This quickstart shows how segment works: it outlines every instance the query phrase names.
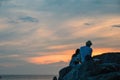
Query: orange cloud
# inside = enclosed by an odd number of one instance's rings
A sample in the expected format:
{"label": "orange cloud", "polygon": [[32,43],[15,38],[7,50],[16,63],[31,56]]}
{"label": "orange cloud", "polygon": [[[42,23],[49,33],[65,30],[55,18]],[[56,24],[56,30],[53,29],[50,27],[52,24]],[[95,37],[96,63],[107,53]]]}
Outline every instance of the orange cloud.
{"label": "orange cloud", "polygon": [[67,62],[69,58],[69,55],[50,55],[48,56],[44,56],[40,57],[42,56],[38,57],[33,57],[28,59],[28,62],[36,64],[48,64],[57,62],[62,61]]}
{"label": "orange cloud", "polygon": [[73,55],[73,50],[69,50],[65,51],[59,52],[57,54],[55,53],[54,55],[54,53],[50,55],[41,56],[33,57],[27,59],[27,62],[35,64],[47,64],[54,63],[62,61],[67,62],[70,60],[72,53]]}
{"label": "orange cloud", "polygon": [[[118,35],[119,31],[120,30],[114,29],[110,26],[117,24],[119,24],[120,18],[120,17],[116,16],[103,16],[103,17],[95,19],[94,18],[82,19],[83,20],[79,19],[73,19],[68,21],[64,23],[63,22],[63,26],[66,26],[64,27],[69,26],[67,27],[73,31],[75,32],[71,35],[73,36],[80,37],[88,37],[86,36],[93,37],[97,37],[99,35],[101,37],[111,36],[115,37],[112,35]],[[85,25],[85,23],[87,23],[90,25]]]}
{"label": "orange cloud", "polygon": [[[74,51],[76,50],[67,50],[69,51],[64,51],[60,53],[59,53],[56,55],[50,54],[52,55],[41,56],[28,58],[27,60],[29,63],[38,64],[49,64],[59,62],[61,61],[68,62],[68,64],[71,58],[72,54],[74,54]],[[93,50],[93,55],[91,56],[97,55],[108,52],[117,52],[120,50],[109,48],[96,48],[94,49]]]}
{"label": "orange cloud", "polygon": [[101,53],[113,52],[120,52],[120,50],[119,49],[109,48],[94,48],[93,51],[93,56],[96,55],[103,54]]}

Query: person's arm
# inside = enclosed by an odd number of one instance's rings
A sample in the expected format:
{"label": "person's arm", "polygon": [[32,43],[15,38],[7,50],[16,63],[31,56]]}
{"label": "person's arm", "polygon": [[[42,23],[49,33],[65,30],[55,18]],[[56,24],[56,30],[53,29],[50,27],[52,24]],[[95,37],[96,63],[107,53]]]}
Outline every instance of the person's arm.
{"label": "person's arm", "polygon": [[93,51],[91,47],[90,49],[90,53],[89,51],[90,55],[91,56]]}
{"label": "person's arm", "polygon": [[81,54],[79,53],[76,58],[76,62],[77,61],[81,62]]}
{"label": "person's arm", "polygon": [[92,52],[92,48],[90,48],[88,56],[87,54],[85,58],[86,61],[91,60],[92,60],[92,56],[91,58]]}

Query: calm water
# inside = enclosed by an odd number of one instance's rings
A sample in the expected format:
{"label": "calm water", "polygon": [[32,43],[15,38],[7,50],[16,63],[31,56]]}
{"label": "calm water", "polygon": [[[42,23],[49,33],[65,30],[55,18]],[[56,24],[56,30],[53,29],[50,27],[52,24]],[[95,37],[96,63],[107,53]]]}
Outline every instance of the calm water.
{"label": "calm water", "polygon": [[51,79],[55,76],[51,75],[2,75],[0,79],[1,80],[53,80]]}

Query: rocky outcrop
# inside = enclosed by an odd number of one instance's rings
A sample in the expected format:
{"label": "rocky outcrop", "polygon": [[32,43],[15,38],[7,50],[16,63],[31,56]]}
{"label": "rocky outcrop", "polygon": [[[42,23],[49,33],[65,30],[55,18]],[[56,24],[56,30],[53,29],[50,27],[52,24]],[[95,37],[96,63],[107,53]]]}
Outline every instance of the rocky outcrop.
{"label": "rocky outcrop", "polygon": [[120,80],[120,52],[116,53],[105,53],[101,55],[95,56],[92,58],[96,60],[94,61],[88,61],[82,64],[81,64],[79,68],[77,67],[74,68],[69,71],[61,80]]}
{"label": "rocky outcrop", "polygon": [[63,80],[63,77],[69,73],[72,69],[70,66],[69,66],[62,68],[59,72],[59,76],[58,80]]}

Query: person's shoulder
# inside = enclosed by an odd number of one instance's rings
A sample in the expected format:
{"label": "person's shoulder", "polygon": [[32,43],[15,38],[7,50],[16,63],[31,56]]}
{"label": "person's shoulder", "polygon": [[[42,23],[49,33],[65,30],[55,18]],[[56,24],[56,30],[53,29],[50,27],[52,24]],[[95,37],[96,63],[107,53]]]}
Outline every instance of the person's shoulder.
{"label": "person's shoulder", "polygon": [[85,48],[87,46],[82,46],[79,48]]}
{"label": "person's shoulder", "polygon": [[91,47],[89,47],[89,51],[93,51]]}
{"label": "person's shoulder", "polygon": [[92,48],[87,46],[83,46],[83,48],[87,49],[92,50]]}
{"label": "person's shoulder", "polygon": [[92,48],[89,49],[94,50]]}

